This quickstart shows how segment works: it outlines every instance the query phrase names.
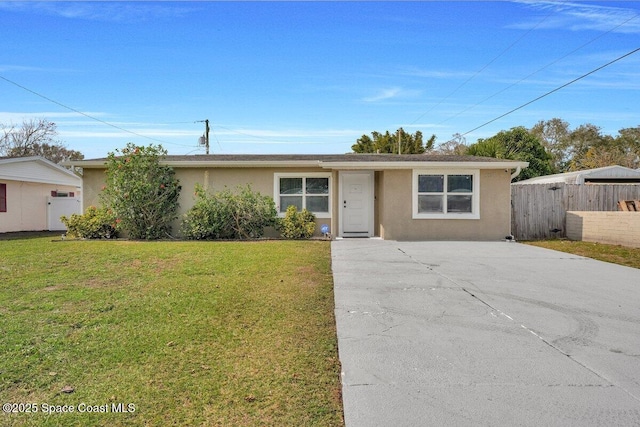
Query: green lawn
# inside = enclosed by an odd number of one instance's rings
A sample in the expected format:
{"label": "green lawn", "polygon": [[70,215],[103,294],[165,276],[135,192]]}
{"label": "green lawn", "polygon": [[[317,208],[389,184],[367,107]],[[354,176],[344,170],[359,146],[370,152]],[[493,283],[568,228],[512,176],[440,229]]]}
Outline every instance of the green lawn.
{"label": "green lawn", "polygon": [[577,241],[561,240],[545,240],[541,241],[532,241],[522,242],[532,245],[574,254],[608,262],[627,266],[635,268],[640,268],[640,248],[634,248],[615,245]]}
{"label": "green lawn", "polygon": [[[0,241],[0,402],[35,404],[23,409],[38,409],[36,414],[0,414],[0,426],[250,426],[259,425],[324,426],[343,425],[342,412],[329,243],[321,241],[202,242],[51,241],[52,237]],[[43,410],[65,410],[63,405],[71,405],[76,412],[43,414]],[[75,389],[71,394],[61,392],[66,385]]]}

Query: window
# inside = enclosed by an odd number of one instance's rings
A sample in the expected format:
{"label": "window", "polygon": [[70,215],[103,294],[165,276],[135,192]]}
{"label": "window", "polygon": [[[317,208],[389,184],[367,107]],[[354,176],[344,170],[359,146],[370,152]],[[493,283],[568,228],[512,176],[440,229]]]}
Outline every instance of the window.
{"label": "window", "polygon": [[51,197],[74,197],[74,193],[72,192],[67,192],[51,191]]}
{"label": "window", "polygon": [[274,193],[274,197],[279,215],[283,216],[288,206],[292,205],[296,206],[299,211],[305,208],[320,218],[330,218],[330,174],[325,173],[311,174],[296,174],[282,173],[280,174],[275,174]]}
{"label": "window", "polygon": [[6,188],[6,184],[4,184],[0,183],[0,212],[7,212],[7,199]]}
{"label": "window", "polygon": [[413,219],[479,219],[479,171],[462,170],[453,172],[435,171],[414,171],[413,182]]}

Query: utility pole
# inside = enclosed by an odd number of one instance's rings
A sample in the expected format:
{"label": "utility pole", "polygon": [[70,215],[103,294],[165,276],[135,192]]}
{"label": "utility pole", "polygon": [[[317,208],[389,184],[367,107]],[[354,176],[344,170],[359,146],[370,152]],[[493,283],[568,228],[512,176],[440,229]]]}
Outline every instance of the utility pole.
{"label": "utility pole", "polygon": [[401,154],[401,143],[402,133],[403,131],[401,127],[397,132],[398,134],[398,154]]}
{"label": "utility pole", "polygon": [[196,121],[201,123],[204,122],[205,124],[205,134],[199,139],[200,143],[204,142],[204,144],[206,149],[206,153],[208,156],[209,152],[209,131],[210,133],[209,121],[207,118],[206,120]]}
{"label": "utility pole", "polygon": [[209,132],[210,130],[209,125],[209,121],[207,118],[205,121],[205,135],[206,153],[208,156],[209,152],[209,146],[210,148],[209,141]]}

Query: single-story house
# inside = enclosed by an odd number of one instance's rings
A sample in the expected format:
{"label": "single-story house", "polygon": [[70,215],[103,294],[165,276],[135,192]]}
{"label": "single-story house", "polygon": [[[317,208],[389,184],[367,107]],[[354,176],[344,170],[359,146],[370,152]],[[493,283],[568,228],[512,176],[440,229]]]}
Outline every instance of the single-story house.
{"label": "single-story house", "polygon": [[[329,226],[331,234],[336,237],[378,237],[395,240],[488,240],[501,239],[510,234],[510,181],[529,163],[483,157],[431,155],[356,154],[335,155],[168,155],[162,162],[174,168],[182,186],[180,201],[180,216],[194,205],[193,190],[196,184],[200,184],[210,191],[250,184],[253,190],[273,197],[279,214],[283,216],[287,206],[292,205],[310,210],[317,216],[318,234],[323,224]],[[74,166],[83,167],[84,195],[84,206],[99,205],[99,193],[105,181],[105,159],[73,161]],[[179,228],[179,219],[173,227],[175,233]]]}
{"label": "single-story house", "polygon": [[572,184],[640,184],[640,169],[637,170],[617,165],[610,166],[597,168],[536,177],[514,183],[514,185],[551,184],[557,183]]}
{"label": "single-story house", "polygon": [[64,230],[65,226],[60,221],[60,216],[82,212],[82,179],[72,172],[42,157],[35,156],[19,158],[0,158],[0,233],[23,231]]}

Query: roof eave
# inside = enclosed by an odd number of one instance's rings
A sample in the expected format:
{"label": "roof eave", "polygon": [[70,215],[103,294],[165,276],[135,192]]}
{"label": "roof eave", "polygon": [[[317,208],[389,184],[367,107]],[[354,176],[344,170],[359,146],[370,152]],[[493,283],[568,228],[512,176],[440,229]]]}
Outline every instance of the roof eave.
{"label": "roof eave", "polygon": [[282,161],[272,160],[268,161],[254,160],[237,160],[208,161],[204,160],[200,161],[187,160],[185,161],[164,161],[161,163],[174,167],[194,167],[198,168],[209,167],[223,168],[240,167],[247,167],[251,168],[258,167],[287,167],[291,168],[300,167],[320,167],[321,161],[315,160],[290,160]]}
{"label": "roof eave", "polygon": [[[65,166],[62,161],[59,166],[46,158],[39,156],[28,156],[30,157],[8,158],[0,160],[0,164],[24,163],[35,162],[40,164],[52,170],[56,173],[62,174],[66,177],[73,179],[79,183],[83,179],[73,172],[61,166]],[[71,185],[62,180],[39,180],[30,178],[30,182],[47,183],[67,185]],[[15,180],[19,176],[13,176],[13,179],[12,179],[10,175],[3,175],[4,179],[7,179]]]}
{"label": "roof eave", "polygon": [[396,161],[394,162],[320,162],[320,166],[327,169],[334,169],[369,170],[374,169],[378,170],[387,169],[478,169],[506,169],[525,168],[530,164],[527,162],[507,161],[503,162],[467,162],[463,161],[457,162],[441,162],[435,161],[413,162]]}
{"label": "roof eave", "polygon": [[[309,167],[329,169],[369,170],[396,169],[418,169],[422,168],[441,169],[445,168],[466,169],[514,169],[518,167],[524,168],[528,166],[529,162],[509,161],[382,161],[337,161],[303,160],[268,161],[256,160],[213,160],[185,160],[183,161],[162,161],[162,163],[172,167],[185,168],[203,168],[262,167],[292,168]],[[65,161],[64,165],[86,168],[104,168],[106,162],[102,160]]]}
{"label": "roof eave", "polygon": [[[299,167],[320,167],[321,162],[317,160],[309,161],[305,160],[297,161],[233,161],[226,160],[222,161],[193,160],[177,161],[166,161],[162,160],[161,164],[179,168],[221,168],[244,167],[288,167],[292,168]],[[106,168],[106,161],[88,160],[90,161],[73,161],[63,163],[67,166],[75,166],[85,168]]]}

